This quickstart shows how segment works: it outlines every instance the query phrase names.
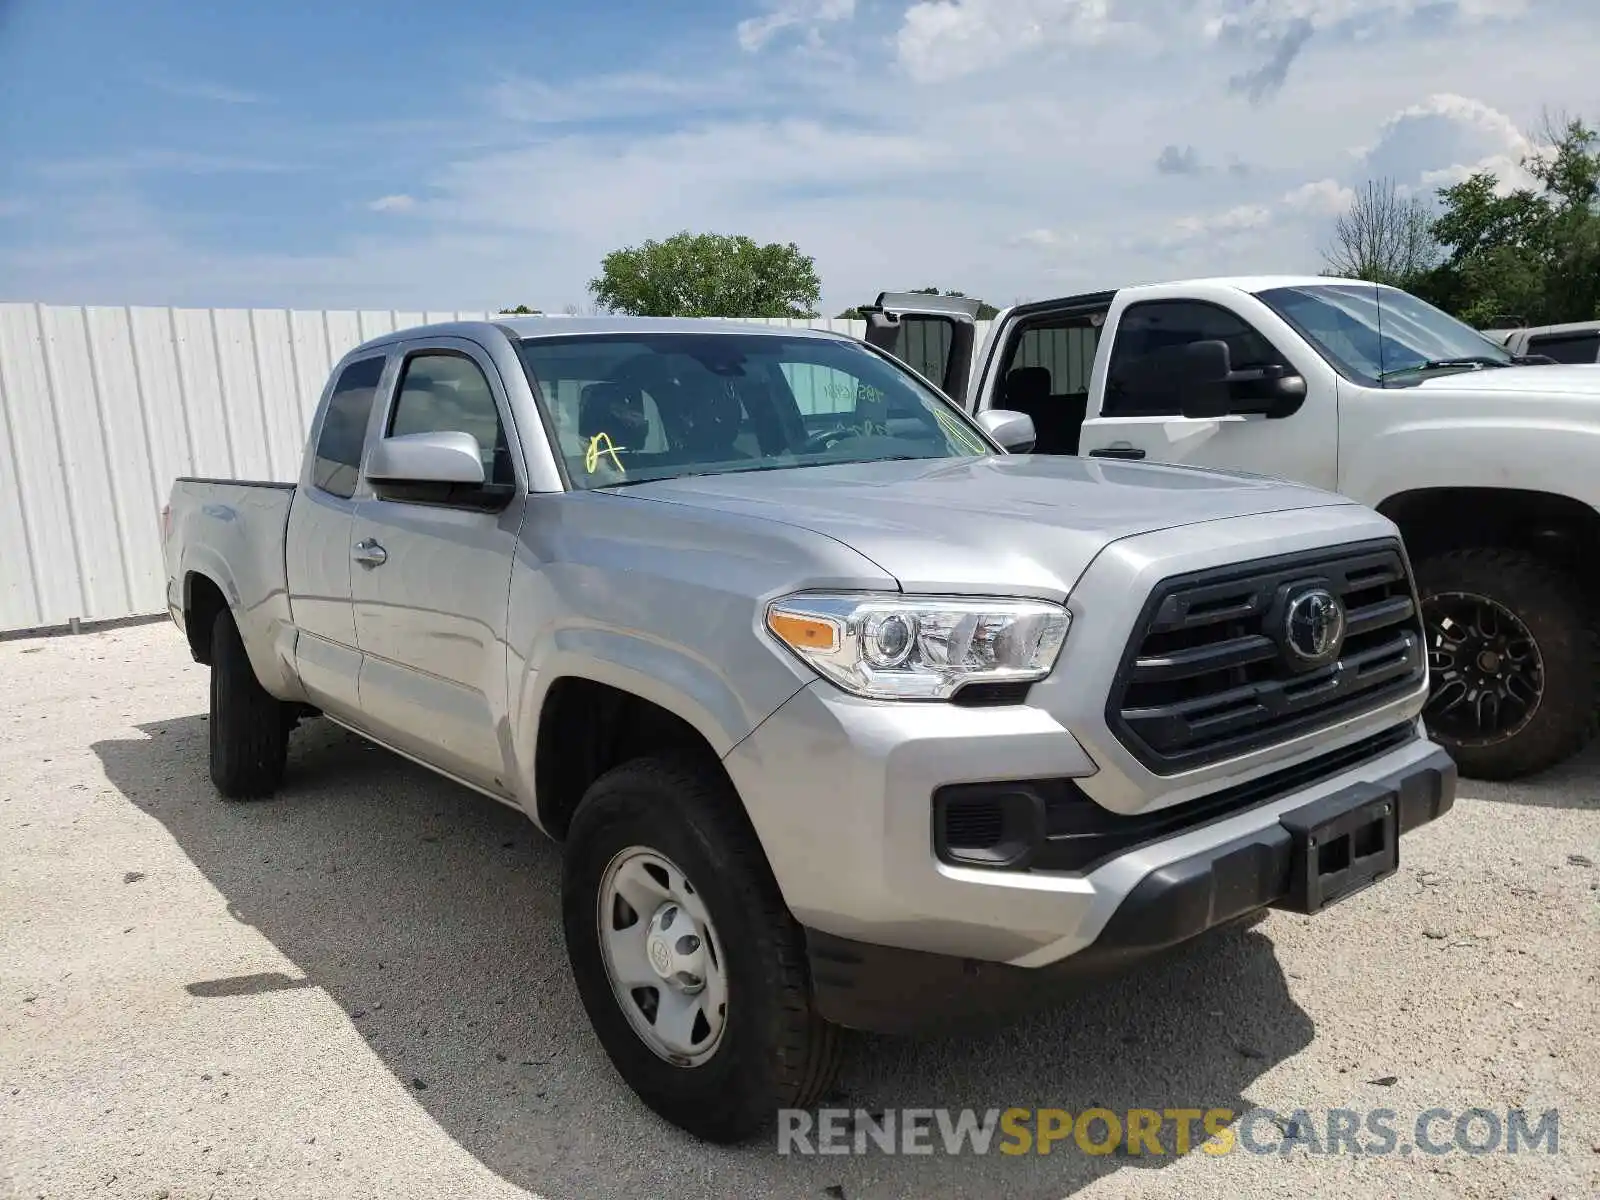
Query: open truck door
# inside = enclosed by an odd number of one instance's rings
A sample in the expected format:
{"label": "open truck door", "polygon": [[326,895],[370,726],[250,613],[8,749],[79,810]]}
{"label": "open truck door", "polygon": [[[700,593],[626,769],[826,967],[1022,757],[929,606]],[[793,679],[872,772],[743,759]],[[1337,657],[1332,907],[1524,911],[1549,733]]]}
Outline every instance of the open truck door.
{"label": "open truck door", "polygon": [[867,323],[866,342],[896,357],[937,387],[959,405],[966,406],[976,338],[976,320],[981,302],[970,298],[919,293],[886,293],[881,293],[874,304],[860,307]]}

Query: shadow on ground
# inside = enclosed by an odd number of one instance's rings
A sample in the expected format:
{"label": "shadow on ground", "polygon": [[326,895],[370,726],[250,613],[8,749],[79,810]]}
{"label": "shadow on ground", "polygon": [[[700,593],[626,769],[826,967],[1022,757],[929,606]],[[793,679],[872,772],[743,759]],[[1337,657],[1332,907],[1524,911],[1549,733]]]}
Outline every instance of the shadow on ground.
{"label": "shadow on ground", "polygon": [[1501,783],[1462,778],[1457,789],[1462,796],[1504,803],[1566,809],[1600,809],[1600,738],[1566,761],[1540,773],[1517,781]]}
{"label": "shadow on ground", "polygon": [[[595,1194],[701,1194],[841,1197],[960,1196],[1061,1197],[1117,1170],[1158,1169],[1174,1161],[1170,1129],[1164,1158],[1089,1157],[1063,1142],[1049,1155],[780,1157],[775,1140],[732,1150],[700,1147],[644,1109],[617,1078],[592,1035],[567,972],[559,918],[559,854],[525,818],[319,721],[295,733],[285,790],[273,801],[233,805],[217,799],[205,775],[205,718],[194,716],[140,727],[144,736],[94,745],[112,785],[162,824],[226,899],[233,917],[257,928],[297,967],[301,979],[281,974],[189,981],[193,997],[245,996],[305,986],[321,988],[343,1008],[377,1056],[449,1135],[506,1180],[557,1200]],[[829,1104],[872,1111],[890,1107],[998,1107],[1247,1109],[1243,1094],[1259,1075],[1310,1043],[1312,1024],[1291,999],[1268,938],[1240,929],[1217,935],[1181,956],[1037,1019],[977,1037],[924,1042],[860,1038]]]}

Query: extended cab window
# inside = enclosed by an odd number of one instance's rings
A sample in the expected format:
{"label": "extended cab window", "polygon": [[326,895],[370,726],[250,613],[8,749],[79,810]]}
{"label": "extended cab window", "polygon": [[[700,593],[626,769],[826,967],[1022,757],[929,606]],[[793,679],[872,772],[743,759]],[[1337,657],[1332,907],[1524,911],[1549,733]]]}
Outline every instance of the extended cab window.
{"label": "extended cab window", "polygon": [[472,359],[450,352],[418,353],[407,360],[386,436],[439,432],[466,432],[477,440],[484,465],[485,482],[510,486],[516,482],[508,443],[493,392],[481,369]]}
{"label": "extended cab window", "polygon": [[1128,307],[1116,328],[1102,412],[1107,416],[1180,416],[1182,397],[1169,388],[1157,388],[1141,381],[1143,360],[1154,353],[1201,341],[1219,340],[1229,345],[1231,366],[1236,370],[1287,365],[1282,355],[1258,332],[1237,315],[1216,305],[1201,302],[1176,300],[1139,303]]}
{"label": "extended cab window", "polygon": [[313,466],[313,485],[319,489],[346,499],[353,495],[358,479],[366,431],[386,360],[380,356],[353,362],[340,374],[329,400],[317,442]]}

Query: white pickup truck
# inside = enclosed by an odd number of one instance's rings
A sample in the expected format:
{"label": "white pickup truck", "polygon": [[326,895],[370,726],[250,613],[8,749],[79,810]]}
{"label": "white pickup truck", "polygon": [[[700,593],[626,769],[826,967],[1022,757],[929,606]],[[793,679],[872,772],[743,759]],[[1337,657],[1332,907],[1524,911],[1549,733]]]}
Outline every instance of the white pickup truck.
{"label": "white pickup truck", "polygon": [[1469,777],[1514,778],[1557,764],[1591,741],[1600,693],[1595,587],[1600,557],[1600,367],[1525,358],[1411,295],[1370,283],[1322,277],[1252,277],[1165,283],[1029,303],[999,313],[981,347],[975,345],[975,304],[960,298],[887,293],[866,309],[869,342],[898,356],[976,414],[997,408],[1031,415],[1040,453],[1165,462],[1264,474],[1333,490],[1376,508],[1398,524],[1415,563],[1427,632],[1433,686],[1425,720]]}

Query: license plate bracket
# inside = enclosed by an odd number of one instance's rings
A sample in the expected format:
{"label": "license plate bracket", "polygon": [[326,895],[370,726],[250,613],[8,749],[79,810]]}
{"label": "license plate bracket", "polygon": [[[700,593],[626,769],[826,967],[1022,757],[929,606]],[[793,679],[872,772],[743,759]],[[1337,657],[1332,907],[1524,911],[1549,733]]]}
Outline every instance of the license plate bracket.
{"label": "license plate bracket", "polygon": [[1396,873],[1399,863],[1399,796],[1396,790],[1365,781],[1281,815],[1278,822],[1291,836],[1290,876],[1287,894],[1277,907],[1312,915]]}

